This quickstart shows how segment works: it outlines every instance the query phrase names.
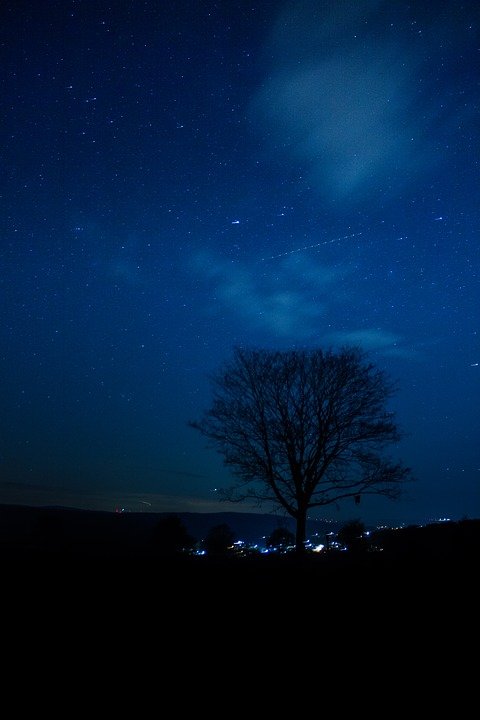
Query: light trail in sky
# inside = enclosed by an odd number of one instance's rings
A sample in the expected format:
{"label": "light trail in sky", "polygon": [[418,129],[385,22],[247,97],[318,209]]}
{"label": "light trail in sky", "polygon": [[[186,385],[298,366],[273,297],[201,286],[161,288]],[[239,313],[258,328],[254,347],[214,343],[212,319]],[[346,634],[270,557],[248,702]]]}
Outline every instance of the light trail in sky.
{"label": "light trail in sky", "polygon": [[261,257],[261,261],[272,260],[291,255],[323,246],[339,242],[359,236],[363,234],[362,232],[352,233],[352,234],[324,241],[314,244],[298,248],[291,250],[275,255],[262,258]]}

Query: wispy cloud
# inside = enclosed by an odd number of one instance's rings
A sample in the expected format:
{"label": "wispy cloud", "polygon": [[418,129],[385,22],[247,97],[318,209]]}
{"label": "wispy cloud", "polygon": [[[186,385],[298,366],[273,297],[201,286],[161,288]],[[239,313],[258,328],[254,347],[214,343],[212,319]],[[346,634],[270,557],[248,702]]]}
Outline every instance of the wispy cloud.
{"label": "wispy cloud", "polygon": [[[407,347],[405,339],[388,329],[359,327],[361,315],[358,311],[359,301],[355,269],[347,265],[331,267],[321,264],[311,255],[293,254],[252,265],[231,261],[211,250],[204,249],[192,258],[191,268],[204,285],[209,287],[209,297],[214,299],[216,312],[223,317],[232,315],[239,334],[244,333],[250,337],[252,333],[260,333],[265,340],[291,344],[302,343],[318,343],[335,346],[354,345],[386,355],[411,356],[413,351]],[[340,315],[344,317],[343,325],[352,324],[352,329],[332,330],[332,319]],[[210,302],[207,311],[212,312]]]}
{"label": "wispy cloud", "polygon": [[326,337],[331,344],[338,346],[357,346],[369,351],[377,351],[383,354],[403,356],[411,355],[412,351],[405,349],[402,345],[403,340],[400,336],[388,331],[370,328],[366,329],[329,333]]}
{"label": "wispy cloud", "polygon": [[[394,173],[396,185],[433,164],[438,155],[429,131],[433,125],[452,126],[452,119],[436,93],[435,100],[425,92],[420,79],[427,57],[431,63],[439,44],[436,26],[414,28],[406,19],[398,24],[387,22],[388,4],[377,1],[357,3],[347,0],[339,0],[326,8],[326,3],[304,2],[288,2],[272,33],[267,52],[272,64],[264,82],[252,101],[251,113],[271,152],[278,159],[280,152],[297,161],[309,177],[311,183],[324,195],[332,199],[364,199],[374,188],[379,189]],[[373,10],[384,21],[380,30],[374,23]]]}
{"label": "wispy cloud", "polygon": [[275,261],[274,272],[266,265],[260,268],[258,263],[252,268],[237,262],[230,262],[210,251],[205,250],[195,255],[193,262],[194,270],[208,282],[213,283],[215,299],[244,321],[246,328],[260,330],[272,337],[284,340],[305,340],[318,333],[324,326],[324,319],[329,305],[341,284],[342,271],[326,267],[300,256],[283,258]]}

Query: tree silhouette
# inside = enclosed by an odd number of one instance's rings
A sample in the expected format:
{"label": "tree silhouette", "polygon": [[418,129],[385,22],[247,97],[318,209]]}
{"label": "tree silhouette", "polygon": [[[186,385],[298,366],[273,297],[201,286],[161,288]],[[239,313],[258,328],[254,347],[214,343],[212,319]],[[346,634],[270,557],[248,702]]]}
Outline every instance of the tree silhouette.
{"label": "tree silhouette", "polygon": [[366,548],[365,537],[364,539],[365,525],[358,519],[354,519],[344,524],[337,533],[337,538],[339,542],[346,546],[349,551],[356,552]]}
{"label": "tree silhouette", "polygon": [[296,520],[296,549],[301,552],[305,543],[307,514],[310,509],[353,498],[358,505],[362,496],[374,494],[393,499],[399,498],[402,485],[410,473],[410,469],[381,456],[386,446],[401,439],[391,414],[385,407],[395,388],[383,372],[375,368],[359,348],[346,348],[336,353],[330,350],[286,351],[252,350],[236,348],[232,359],[212,378],[213,402],[200,421],[189,423],[202,433],[223,456],[225,464],[232,469],[238,482],[221,494],[230,501],[254,500],[279,505]]}
{"label": "tree silhouette", "polygon": [[203,544],[208,556],[209,555],[226,555],[231,549],[235,540],[235,535],[228,524],[223,523],[213,526],[208,532]]}
{"label": "tree silhouette", "polygon": [[267,547],[282,547],[290,546],[294,545],[295,541],[295,536],[288,528],[284,527],[276,527],[267,539],[266,543]]}
{"label": "tree silhouette", "polygon": [[160,519],[154,530],[154,542],[157,548],[164,554],[174,554],[193,547],[195,540],[187,531],[181,519],[177,515],[172,515]]}

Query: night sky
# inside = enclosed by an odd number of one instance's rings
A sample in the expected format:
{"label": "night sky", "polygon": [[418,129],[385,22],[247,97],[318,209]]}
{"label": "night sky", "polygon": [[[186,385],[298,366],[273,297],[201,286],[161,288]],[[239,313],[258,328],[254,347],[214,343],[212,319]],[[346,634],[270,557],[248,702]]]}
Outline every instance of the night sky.
{"label": "night sky", "polygon": [[250,2],[60,0],[41,2],[5,2],[1,7],[2,154],[0,268],[0,502],[59,504],[110,510],[243,510],[242,506],[217,504],[216,488],[230,484],[231,475],[187,421],[197,419],[210,402],[209,377],[238,345],[279,349],[360,345],[399,385],[392,406],[405,438],[394,452],[415,474],[403,502],[368,499],[360,506],[327,507],[317,516],[372,521],[420,522],[439,517],[480,517],[479,178],[479,2],[384,1]]}

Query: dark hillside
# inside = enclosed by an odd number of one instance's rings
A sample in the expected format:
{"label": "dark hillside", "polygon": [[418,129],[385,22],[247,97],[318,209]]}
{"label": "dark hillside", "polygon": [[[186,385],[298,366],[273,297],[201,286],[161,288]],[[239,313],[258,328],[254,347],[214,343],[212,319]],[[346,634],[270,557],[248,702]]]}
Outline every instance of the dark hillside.
{"label": "dark hillside", "polygon": [[[443,636],[448,625],[467,632],[476,618],[478,605],[477,572],[480,543],[480,520],[386,531],[375,536],[376,549],[354,554],[346,552],[313,553],[299,559],[292,555],[274,556],[260,554],[249,557],[215,557],[161,554],[151,541],[153,528],[159,517],[129,514],[121,515],[63,509],[38,509],[4,506],[0,508],[0,567],[4,616],[13,627],[55,628],[58,633],[83,627],[101,637],[107,633],[128,643],[132,633],[142,632],[147,639],[151,632],[189,632],[207,638],[214,632],[227,635],[247,623],[245,642],[252,627],[263,637],[265,633],[277,636],[278,617],[286,618],[295,630],[322,638],[333,630],[340,641],[346,632],[360,635],[370,643],[374,627],[381,638],[403,643],[408,636],[411,644],[427,637]],[[222,513],[201,518],[204,528],[226,518]],[[236,518],[234,513],[226,514],[234,527]]]}
{"label": "dark hillside", "polygon": [[[58,541],[64,545],[77,548],[97,546],[102,548],[129,547],[133,549],[145,548],[150,544],[155,527],[161,519],[167,517],[171,513],[114,513],[82,510],[70,508],[52,508],[0,505],[0,546],[17,545],[27,546],[33,544]],[[224,523],[230,526],[236,538],[246,542],[263,544],[263,537],[268,535],[281,524],[293,531],[294,525],[292,519],[269,514],[261,514],[234,512],[222,513],[176,513],[196,541],[201,541],[213,526]],[[334,525],[323,521],[312,520],[309,524],[309,533],[317,533],[323,539],[327,531],[338,528]]]}

